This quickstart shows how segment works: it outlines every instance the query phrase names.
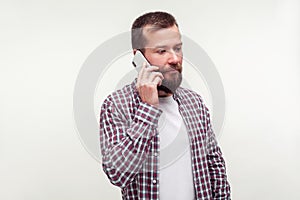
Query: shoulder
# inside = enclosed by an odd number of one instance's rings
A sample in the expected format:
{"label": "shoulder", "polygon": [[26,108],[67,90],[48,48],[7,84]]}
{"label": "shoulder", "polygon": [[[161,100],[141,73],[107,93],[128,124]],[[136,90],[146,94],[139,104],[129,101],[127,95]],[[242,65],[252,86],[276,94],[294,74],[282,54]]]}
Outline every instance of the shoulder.
{"label": "shoulder", "polygon": [[108,95],[104,101],[102,105],[116,105],[118,108],[118,106],[127,104],[130,102],[134,101],[135,98],[136,100],[136,95],[137,97],[134,81],[133,83],[126,85],[120,89],[117,90]]}
{"label": "shoulder", "polygon": [[203,112],[207,112],[209,111],[201,95],[194,91],[193,90],[181,87],[179,87],[176,91],[177,98],[179,98],[182,103],[191,107],[195,109],[198,109]]}
{"label": "shoulder", "polygon": [[193,102],[196,101],[201,101],[199,102],[203,103],[203,99],[201,95],[192,90],[186,88],[180,87],[176,90],[176,94],[177,94],[179,98],[189,100]]}

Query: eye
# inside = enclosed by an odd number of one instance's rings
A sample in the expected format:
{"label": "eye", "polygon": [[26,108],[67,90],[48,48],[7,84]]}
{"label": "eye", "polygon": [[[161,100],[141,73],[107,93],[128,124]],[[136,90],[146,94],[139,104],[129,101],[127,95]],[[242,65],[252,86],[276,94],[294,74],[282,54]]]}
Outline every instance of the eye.
{"label": "eye", "polygon": [[177,52],[181,52],[182,48],[181,46],[177,46],[177,48],[176,46],[174,50]]}
{"label": "eye", "polygon": [[157,52],[159,54],[163,54],[167,51],[164,49],[158,49]]}

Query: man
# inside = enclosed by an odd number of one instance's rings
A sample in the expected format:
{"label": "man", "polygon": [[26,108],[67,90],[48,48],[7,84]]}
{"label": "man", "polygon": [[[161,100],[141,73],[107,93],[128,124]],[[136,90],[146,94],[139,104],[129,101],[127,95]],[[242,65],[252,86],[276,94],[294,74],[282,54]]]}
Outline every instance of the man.
{"label": "man", "polygon": [[[103,169],[112,183],[121,188],[123,199],[133,200],[137,199],[158,200],[221,199],[230,199],[230,187],[227,180],[224,160],[212,129],[209,112],[199,95],[190,90],[179,87],[182,80],[182,43],[178,25],[173,16],[164,12],[149,12],[136,19],[132,26],[132,42],[133,52],[140,50],[152,66],[144,64],[135,81],[131,84],[109,95],[102,105],[100,116],[100,140],[103,164]],[[176,140],[182,134],[180,142],[188,144],[187,150],[170,164],[162,166],[164,162],[161,152],[163,147],[167,146]],[[162,129],[160,121],[163,113],[165,117]]]}

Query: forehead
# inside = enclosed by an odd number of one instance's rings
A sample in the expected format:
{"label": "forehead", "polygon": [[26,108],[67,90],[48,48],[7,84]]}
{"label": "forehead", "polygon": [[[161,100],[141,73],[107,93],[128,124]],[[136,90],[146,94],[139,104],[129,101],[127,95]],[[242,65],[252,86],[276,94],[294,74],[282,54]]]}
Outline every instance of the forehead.
{"label": "forehead", "polygon": [[178,27],[175,25],[171,27],[167,28],[158,29],[150,25],[148,25],[143,28],[143,34],[146,40],[146,47],[150,48],[154,48],[158,46],[173,46],[177,44],[181,43],[181,36]]}

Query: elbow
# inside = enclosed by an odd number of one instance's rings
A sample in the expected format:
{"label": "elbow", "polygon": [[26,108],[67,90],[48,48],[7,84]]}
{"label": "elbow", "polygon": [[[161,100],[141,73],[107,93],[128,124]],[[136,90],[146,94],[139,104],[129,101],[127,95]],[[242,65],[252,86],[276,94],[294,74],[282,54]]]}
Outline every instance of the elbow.
{"label": "elbow", "polygon": [[109,168],[104,165],[103,164],[103,169],[109,180],[112,184],[116,186],[121,188],[125,188],[132,180],[132,173],[126,172],[121,172],[115,169]]}

